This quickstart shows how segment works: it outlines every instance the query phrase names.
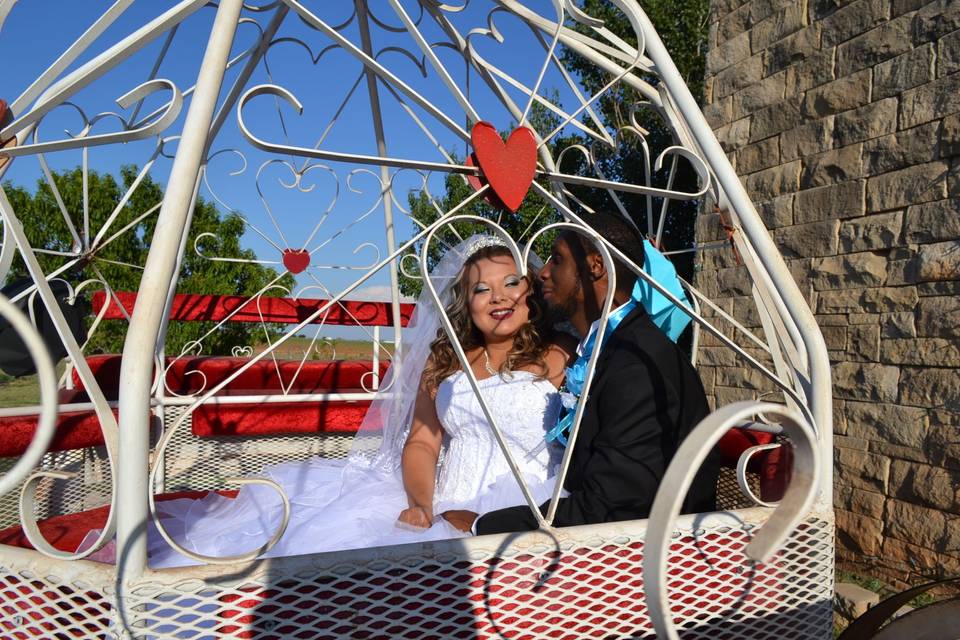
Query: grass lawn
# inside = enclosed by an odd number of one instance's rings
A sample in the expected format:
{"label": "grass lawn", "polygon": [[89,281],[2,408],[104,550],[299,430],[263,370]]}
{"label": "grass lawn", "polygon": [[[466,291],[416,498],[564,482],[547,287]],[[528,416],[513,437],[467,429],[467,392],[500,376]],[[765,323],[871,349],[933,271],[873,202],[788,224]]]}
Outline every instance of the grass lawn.
{"label": "grass lawn", "polygon": [[[293,337],[273,351],[278,359],[291,359],[298,360],[304,357],[304,352],[309,349],[310,353],[307,359],[314,360],[336,359],[341,360],[371,360],[373,355],[373,342],[366,340],[357,340],[335,339],[313,341],[309,338]],[[381,343],[380,360],[389,360],[393,347],[392,343]],[[254,349],[259,353],[264,350],[267,345],[261,344]]]}
{"label": "grass lawn", "polygon": [[[20,378],[12,378],[0,373],[0,408],[40,404],[40,392],[36,375],[25,376]],[[62,367],[58,367],[58,372],[62,372]]]}

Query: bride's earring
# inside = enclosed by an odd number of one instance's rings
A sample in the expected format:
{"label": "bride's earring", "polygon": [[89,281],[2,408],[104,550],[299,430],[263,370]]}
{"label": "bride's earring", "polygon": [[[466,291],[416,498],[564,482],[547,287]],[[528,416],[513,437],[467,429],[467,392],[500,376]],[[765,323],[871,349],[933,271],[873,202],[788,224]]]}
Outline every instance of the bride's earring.
{"label": "bride's earring", "polygon": [[484,367],[487,372],[492,376],[498,375],[498,371],[497,371],[492,367],[488,352],[484,347],[484,352],[485,360]]}

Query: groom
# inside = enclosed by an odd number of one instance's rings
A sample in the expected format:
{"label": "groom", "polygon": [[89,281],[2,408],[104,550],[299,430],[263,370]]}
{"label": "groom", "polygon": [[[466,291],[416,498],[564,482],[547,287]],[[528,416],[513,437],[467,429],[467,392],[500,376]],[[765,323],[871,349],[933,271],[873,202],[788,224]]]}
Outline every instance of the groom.
{"label": "groom", "polygon": [[[595,374],[585,408],[564,487],[570,494],[559,501],[553,525],[567,526],[647,518],[660,482],[679,444],[709,411],[701,380],[685,354],[652,321],[642,306],[638,305],[616,325],[599,354]],[[559,317],[569,319],[582,337],[595,330],[605,300],[609,276],[601,255],[591,240],[574,232],[563,232],[554,242],[551,256],[539,275],[545,299]],[[526,505],[482,514],[473,522],[470,512],[451,513],[447,520],[463,529],[470,526],[479,535],[537,529],[538,523]],[[642,238],[625,221],[613,215],[597,213],[587,220],[596,231],[639,266],[644,262]],[[715,454],[707,458],[682,505],[685,513],[714,511],[718,463]],[[610,317],[630,300],[637,275],[616,260],[616,289]],[[547,502],[539,507],[545,515]]]}

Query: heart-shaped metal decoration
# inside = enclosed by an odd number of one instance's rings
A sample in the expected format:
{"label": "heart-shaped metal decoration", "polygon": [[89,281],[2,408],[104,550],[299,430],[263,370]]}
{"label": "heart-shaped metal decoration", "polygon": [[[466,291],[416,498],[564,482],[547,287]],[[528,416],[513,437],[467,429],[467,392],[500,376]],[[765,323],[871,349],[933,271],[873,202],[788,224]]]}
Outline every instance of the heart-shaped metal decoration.
{"label": "heart-shaped metal decoration", "polygon": [[297,250],[289,249],[285,249],[283,253],[282,261],[285,268],[292,274],[296,275],[306,270],[310,263],[310,253],[303,249]]}
{"label": "heart-shaped metal decoration", "polygon": [[[492,188],[485,191],[482,195],[485,201],[495,209],[499,210],[507,208]],[[467,174],[467,179],[468,183],[475,191],[479,191],[490,184],[482,173],[477,175]],[[480,167],[475,153],[471,153],[465,161],[465,165],[471,167]]]}
{"label": "heart-shaped metal decoration", "polygon": [[[471,130],[471,139],[476,159],[483,176],[505,208],[514,213],[518,210],[531,186],[536,172],[537,147],[535,136],[529,128],[521,126],[512,132],[505,143],[494,126],[488,122],[480,121]],[[476,189],[482,183],[474,177],[470,182]]]}

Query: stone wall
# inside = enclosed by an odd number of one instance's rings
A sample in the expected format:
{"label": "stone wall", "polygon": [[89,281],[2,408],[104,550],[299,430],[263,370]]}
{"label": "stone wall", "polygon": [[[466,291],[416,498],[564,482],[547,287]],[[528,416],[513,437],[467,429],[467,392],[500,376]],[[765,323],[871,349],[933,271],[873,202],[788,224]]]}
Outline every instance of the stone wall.
{"label": "stone wall", "polygon": [[[834,363],[838,566],[879,576],[899,585],[923,576],[960,573],[960,278],[960,0],[713,0],[706,86],[706,113],[816,314]],[[745,303],[750,284],[729,250],[704,252],[696,281],[708,294],[718,295],[735,315],[752,328],[760,325]],[[762,394],[766,387],[758,376],[738,366],[733,354],[707,339],[702,354],[703,376],[715,403]],[[700,241],[722,238],[718,217],[707,212],[697,221]]]}

